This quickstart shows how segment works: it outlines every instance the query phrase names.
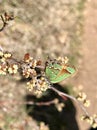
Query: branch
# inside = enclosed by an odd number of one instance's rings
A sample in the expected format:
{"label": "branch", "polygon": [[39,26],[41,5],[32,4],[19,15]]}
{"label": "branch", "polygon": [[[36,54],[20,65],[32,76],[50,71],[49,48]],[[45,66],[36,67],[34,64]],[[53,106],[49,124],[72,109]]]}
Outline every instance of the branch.
{"label": "branch", "polygon": [[2,15],[0,15],[1,19],[3,23],[3,25],[0,29],[0,33],[3,29],[4,31],[5,26],[6,28],[7,23],[4,19]]}
{"label": "branch", "polygon": [[12,15],[10,15],[5,12],[4,15],[0,15],[3,25],[2,26],[0,29],[0,33],[3,29],[4,31],[4,29],[7,25],[9,21],[14,20],[14,16]]}
{"label": "branch", "polygon": [[85,108],[76,98],[72,96],[62,92],[51,86],[48,88],[54,91],[60,96],[64,99],[66,97],[74,101],[78,104],[79,104],[79,105],[82,110],[86,115],[87,116],[89,117],[89,114]]}

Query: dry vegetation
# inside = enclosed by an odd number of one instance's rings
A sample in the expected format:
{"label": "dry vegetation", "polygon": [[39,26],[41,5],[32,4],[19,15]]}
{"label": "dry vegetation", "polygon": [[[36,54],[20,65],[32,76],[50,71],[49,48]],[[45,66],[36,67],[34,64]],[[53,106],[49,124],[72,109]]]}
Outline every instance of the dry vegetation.
{"label": "dry vegetation", "polygon": [[[16,16],[15,20],[10,22],[2,32],[0,32],[0,46],[2,46],[4,50],[11,52],[17,59],[21,59],[25,53],[29,52],[34,58],[41,58],[44,62],[48,55],[55,58],[59,56],[68,56],[73,64],[76,64],[79,53],[78,49],[79,49],[81,41],[82,27],[82,23],[83,19],[82,15],[85,1],[83,0],[73,0],[75,1],[62,0],[58,1],[54,0],[41,0],[43,1],[38,0],[34,1],[35,0],[28,0],[30,1],[22,0],[6,1],[0,0],[0,11],[1,15],[4,11],[11,12]],[[56,109],[51,106],[50,108],[46,107],[40,108],[31,106],[29,110],[28,108],[29,106],[18,104],[24,100],[28,100],[28,98],[32,99],[36,101],[36,97],[32,97],[34,96],[25,89],[25,83],[23,79],[21,80],[20,74],[15,76],[0,77],[0,126],[1,130],[58,130],[71,130],[69,129],[75,130],[79,130],[75,119],[75,115],[76,111],[72,103],[67,104],[67,109],[63,108],[65,112],[59,113]],[[46,92],[42,98],[37,100],[41,101],[45,99],[52,99],[50,94],[57,95],[50,92]],[[0,26],[2,27],[2,22],[0,22]],[[13,103],[14,101],[18,101],[18,103]],[[71,105],[73,107],[71,111],[70,109]],[[65,115],[66,112],[69,112],[69,114]],[[73,123],[71,118],[74,118]],[[70,126],[69,124],[76,123]],[[30,113],[30,117],[28,114],[26,113]],[[63,114],[66,118],[61,115]],[[52,118],[52,114],[54,115]],[[3,100],[3,105],[2,103]]]}

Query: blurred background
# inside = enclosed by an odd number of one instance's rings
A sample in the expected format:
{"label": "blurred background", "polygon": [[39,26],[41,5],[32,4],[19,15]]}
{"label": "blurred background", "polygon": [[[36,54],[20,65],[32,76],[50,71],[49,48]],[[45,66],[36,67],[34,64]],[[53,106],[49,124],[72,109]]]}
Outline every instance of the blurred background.
{"label": "blurred background", "polygon": [[[97,1],[95,0],[48,0],[28,0],[0,0],[0,14],[6,12],[14,14],[15,18],[13,21],[9,22],[8,26],[0,33],[0,46],[6,51],[10,52],[19,60],[23,59],[24,54],[28,52],[35,58],[39,58],[45,61],[48,56],[55,58],[62,56],[68,56],[71,64],[72,64],[78,68],[78,72],[76,76],[61,83],[56,86],[61,89],[71,94],[80,91],[84,91],[88,97],[91,101],[91,105],[88,109],[91,115],[97,113],[97,93],[96,95],[97,89],[97,64],[96,66],[97,58],[97,39],[96,35],[97,29]],[[20,75],[12,76],[0,77],[0,130],[71,130],[89,130],[89,125],[85,122],[80,120],[80,116],[83,114],[78,105],[70,101],[66,101],[66,105],[62,112],[58,112],[54,106],[38,107],[30,105],[26,105],[16,104],[11,101],[16,100],[20,102],[27,100],[37,101],[42,101],[58,97],[60,101],[61,99],[55,93],[47,91],[40,99],[38,99],[26,90],[26,85],[24,81],[22,83]],[[2,26],[2,22],[0,19],[0,29]]]}

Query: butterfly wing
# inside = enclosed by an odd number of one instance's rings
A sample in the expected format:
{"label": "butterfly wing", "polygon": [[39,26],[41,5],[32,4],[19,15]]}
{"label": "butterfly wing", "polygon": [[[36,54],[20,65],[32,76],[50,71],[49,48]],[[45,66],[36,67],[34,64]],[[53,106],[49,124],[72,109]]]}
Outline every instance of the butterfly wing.
{"label": "butterfly wing", "polygon": [[67,66],[63,67],[62,66],[58,64],[53,64],[55,65],[50,65],[46,67],[46,74],[49,79],[51,83],[57,83],[69,77],[75,73],[76,71],[74,67]]}

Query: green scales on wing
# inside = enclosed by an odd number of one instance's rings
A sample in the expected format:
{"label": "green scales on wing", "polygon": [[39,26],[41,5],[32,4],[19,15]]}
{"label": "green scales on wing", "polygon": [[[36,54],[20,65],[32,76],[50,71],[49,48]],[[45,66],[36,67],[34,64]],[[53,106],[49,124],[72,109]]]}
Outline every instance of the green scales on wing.
{"label": "green scales on wing", "polygon": [[69,77],[75,73],[76,71],[74,67],[70,67],[69,65],[65,65],[63,66],[57,63],[52,64],[52,63],[48,65],[47,64],[45,72],[47,77],[50,81],[52,83],[57,83]]}

